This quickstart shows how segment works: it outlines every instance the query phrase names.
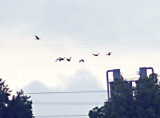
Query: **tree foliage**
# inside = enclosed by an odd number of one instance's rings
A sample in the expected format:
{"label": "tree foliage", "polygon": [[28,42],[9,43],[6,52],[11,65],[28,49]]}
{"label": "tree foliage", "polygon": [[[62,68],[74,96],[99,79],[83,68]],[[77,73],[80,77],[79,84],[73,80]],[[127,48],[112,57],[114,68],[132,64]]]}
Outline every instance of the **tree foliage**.
{"label": "tree foliage", "polygon": [[2,81],[2,79],[0,79],[0,118],[33,118],[32,109],[32,101],[31,101],[29,96],[24,95],[24,93],[21,89],[16,95],[11,96],[11,92],[13,91],[9,90],[8,85],[5,85],[5,81]]}
{"label": "tree foliage", "polygon": [[100,108],[96,107],[89,111],[89,117],[92,118],[143,118],[160,118],[160,85],[156,74],[153,74],[148,77],[144,78],[140,78],[137,82],[136,80],[136,86],[134,87],[130,87],[130,83],[122,79],[116,80],[114,82],[114,86],[110,86],[112,87],[112,93],[111,91],[112,96],[110,100],[104,103],[106,104]]}

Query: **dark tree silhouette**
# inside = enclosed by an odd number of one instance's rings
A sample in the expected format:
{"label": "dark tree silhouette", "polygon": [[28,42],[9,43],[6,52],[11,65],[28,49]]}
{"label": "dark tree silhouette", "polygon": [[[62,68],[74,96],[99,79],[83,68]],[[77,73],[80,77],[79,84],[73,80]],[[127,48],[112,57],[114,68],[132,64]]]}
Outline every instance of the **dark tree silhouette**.
{"label": "dark tree silhouette", "polygon": [[9,102],[8,106],[9,112],[10,110],[9,118],[33,118],[32,109],[32,101],[28,99],[30,99],[31,98],[25,95],[24,96],[24,92],[22,90],[18,92],[17,93],[16,97],[15,95],[13,96],[11,101]]}
{"label": "dark tree silhouette", "polygon": [[135,109],[136,117],[139,118],[160,118],[160,101],[159,103],[160,99],[160,86],[158,81],[157,76],[156,74],[153,74],[148,77],[150,78],[146,78],[140,79],[140,80],[136,82],[136,86],[137,85],[135,89]]}
{"label": "dark tree silhouette", "polygon": [[32,101],[31,101],[29,96],[24,95],[23,91],[22,90],[18,92],[17,91],[17,95],[13,95],[12,98],[10,98],[11,94],[11,92],[8,87],[8,85],[5,85],[5,81],[2,81],[2,79],[0,79],[0,118],[33,118],[32,109]]}
{"label": "dark tree silhouette", "polygon": [[9,102],[9,96],[11,95],[9,90],[8,85],[5,85],[5,81],[2,81],[2,79],[0,79],[0,118],[3,118],[7,117],[7,105]]}
{"label": "dark tree silhouette", "polygon": [[110,100],[106,102],[105,102],[104,106],[100,107],[101,108],[96,107],[89,111],[89,117],[92,118],[160,118],[160,87],[157,76],[156,74],[153,74],[148,77],[144,78],[140,78],[137,82],[136,80],[136,86],[132,88],[130,87],[130,83],[121,79],[119,80],[115,80],[114,85],[115,86],[112,86],[113,91],[112,92],[112,96]]}

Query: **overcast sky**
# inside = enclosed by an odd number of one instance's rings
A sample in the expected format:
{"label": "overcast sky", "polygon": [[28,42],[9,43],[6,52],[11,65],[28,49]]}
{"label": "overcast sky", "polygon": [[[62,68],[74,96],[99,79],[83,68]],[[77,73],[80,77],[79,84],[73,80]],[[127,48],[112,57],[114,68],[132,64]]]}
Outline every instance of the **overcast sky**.
{"label": "overcast sky", "polygon": [[[160,42],[160,2],[156,0],[149,1],[141,0],[128,1],[110,0],[18,0],[14,1],[8,0],[4,0],[0,2],[0,55],[0,77],[4,79],[11,89],[15,91],[21,89],[27,90],[25,92],[56,91],[65,91],[88,90],[106,90],[106,71],[113,69],[121,69],[124,79],[130,79],[135,77],[139,67],[154,67],[155,72],[159,74],[160,62],[160,55],[159,57],[160,50],[159,46]],[[34,111],[35,115],[57,115],[72,114],[73,106],[66,112],[66,106],[60,112],[59,110],[61,106],[50,105],[50,109],[54,109],[54,113],[52,110],[45,111],[47,106],[38,105],[34,104]],[[68,96],[63,95],[55,97],[46,96],[30,95],[33,97],[33,101],[47,101],[52,102],[56,101],[60,102],[66,100],[66,102],[72,98],[76,101],[85,100],[82,95],[77,95],[75,99],[74,99],[74,95]],[[106,93],[100,94],[102,95],[96,94],[92,96],[87,94],[85,97],[87,102],[93,99],[94,102],[104,102],[106,98]],[[74,114],[87,114],[89,110],[93,108],[93,106],[83,108],[83,107],[75,106],[79,109]],[[54,62],[57,57],[72,57],[71,62]],[[34,35],[38,35],[41,39],[36,41]],[[99,57],[94,57],[92,53],[99,53]],[[112,52],[112,56],[106,56],[107,52]],[[79,59],[84,59],[85,63],[79,63]]]}

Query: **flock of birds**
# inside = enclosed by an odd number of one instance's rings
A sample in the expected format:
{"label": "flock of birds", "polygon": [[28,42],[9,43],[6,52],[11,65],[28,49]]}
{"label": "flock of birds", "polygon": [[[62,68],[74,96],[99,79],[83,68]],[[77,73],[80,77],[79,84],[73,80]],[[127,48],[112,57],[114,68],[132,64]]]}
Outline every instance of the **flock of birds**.
{"label": "flock of birds", "polygon": [[[55,62],[60,61],[64,61],[65,59],[65,57],[60,57],[56,59]],[[70,62],[72,57],[68,58],[66,58],[66,61]],[[80,59],[79,62],[79,63],[83,62],[84,64],[84,59]],[[94,56],[99,56],[99,53],[95,54],[91,54]],[[110,56],[111,54],[111,52],[108,52],[106,55]]]}
{"label": "flock of birds", "polygon": [[[61,58],[63,57],[60,57],[56,59],[55,62],[60,61],[64,61],[65,59],[65,57]],[[72,57],[68,58],[66,58],[66,61],[70,62]],[[36,34],[35,36],[36,40],[40,40],[40,39]],[[80,59],[79,62],[79,63],[83,62],[84,64],[84,59]],[[99,53],[95,54],[91,54],[94,56],[99,56]],[[111,52],[109,52],[105,55],[110,56],[111,54]]]}

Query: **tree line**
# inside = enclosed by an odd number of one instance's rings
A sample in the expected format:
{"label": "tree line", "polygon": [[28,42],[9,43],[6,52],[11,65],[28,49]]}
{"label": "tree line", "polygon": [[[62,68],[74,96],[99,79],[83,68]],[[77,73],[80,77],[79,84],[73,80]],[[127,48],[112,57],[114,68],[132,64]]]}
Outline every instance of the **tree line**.
{"label": "tree line", "polygon": [[5,85],[5,81],[2,81],[2,79],[0,79],[0,118],[34,118],[32,111],[32,101],[30,100],[30,96],[24,95],[24,92],[21,90],[16,93],[16,95],[11,95],[12,90],[9,90],[8,85]]}
{"label": "tree line", "polygon": [[88,116],[91,118],[160,118],[160,85],[159,83],[157,74],[151,74],[149,77],[141,78],[135,82],[135,86],[134,87],[130,87],[130,83],[126,81],[122,78],[120,79],[116,79],[114,82],[114,86],[111,86],[112,90],[111,97],[111,99],[106,102],[105,103],[104,105],[100,107],[96,107],[89,111]]}

